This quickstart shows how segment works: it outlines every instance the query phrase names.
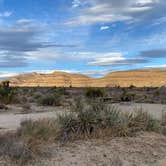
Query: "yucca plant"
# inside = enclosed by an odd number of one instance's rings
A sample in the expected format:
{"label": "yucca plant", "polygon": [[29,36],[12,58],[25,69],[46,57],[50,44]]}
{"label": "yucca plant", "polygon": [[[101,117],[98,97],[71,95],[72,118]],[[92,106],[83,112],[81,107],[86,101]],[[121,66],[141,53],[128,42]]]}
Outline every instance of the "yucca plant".
{"label": "yucca plant", "polygon": [[134,113],[132,119],[130,120],[129,127],[134,131],[159,131],[160,127],[160,122],[152,117],[151,115],[146,112],[145,112],[141,109],[142,110],[138,110],[135,114]]}

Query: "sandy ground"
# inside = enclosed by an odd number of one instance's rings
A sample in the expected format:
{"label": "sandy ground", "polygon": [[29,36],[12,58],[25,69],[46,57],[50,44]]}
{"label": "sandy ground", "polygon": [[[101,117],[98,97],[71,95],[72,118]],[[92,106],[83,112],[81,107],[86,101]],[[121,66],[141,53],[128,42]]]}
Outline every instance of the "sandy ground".
{"label": "sandy ground", "polygon": [[56,118],[57,114],[63,113],[67,110],[61,107],[56,107],[38,106],[34,106],[34,104],[31,108],[31,112],[27,113],[22,112],[22,107],[14,105],[10,105],[8,110],[6,111],[2,111],[0,114],[0,132],[10,131],[14,131],[17,130],[18,127],[20,127],[20,124],[22,121],[31,119],[32,120],[36,120],[46,118]]}
{"label": "sandy ground", "polygon": [[[61,107],[37,107],[33,106],[32,110],[36,112],[35,113],[21,114],[19,114],[19,113],[21,109],[20,107],[12,106],[8,109],[11,109],[7,112],[1,112],[0,115],[0,131],[4,131],[15,130],[20,126],[20,124],[23,120],[27,120],[30,119],[35,120],[45,118],[52,118],[56,117],[57,114],[65,112],[67,110]],[[123,111],[126,112],[124,111],[132,112],[142,108],[143,110],[147,111],[151,114],[158,119],[160,119],[162,114],[162,111],[166,110],[166,105],[158,104],[144,104],[128,103],[125,103],[121,104],[114,104]]]}
{"label": "sandy ground", "polygon": [[135,137],[117,138],[111,138],[103,140],[94,140],[96,139],[91,140],[77,141],[73,143],[70,143],[64,146],[58,146],[57,144],[49,146],[45,150],[49,152],[50,156],[46,158],[41,158],[37,160],[35,164],[29,165],[30,166],[88,166],[166,166],[166,137],[155,133],[139,133],[139,135]]}

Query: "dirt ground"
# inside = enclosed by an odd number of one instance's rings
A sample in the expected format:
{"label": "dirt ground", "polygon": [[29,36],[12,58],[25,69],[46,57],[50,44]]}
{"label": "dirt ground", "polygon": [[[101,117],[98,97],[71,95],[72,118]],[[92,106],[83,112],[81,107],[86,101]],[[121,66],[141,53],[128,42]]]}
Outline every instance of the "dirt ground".
{"label": "dirt ground", "polygon": [[135,137],[117,138],[112,138],[101,140],[94,140],[77,141],[73,143],[69,143],[65,146],[61,146],[56,144],[50,146],[45,149],[50,155],[46,158],[43,157],[37,160],[35,164],[34,163],[27,166],[166,166],[166,137],[155,133],[139,133],[139,135]]}

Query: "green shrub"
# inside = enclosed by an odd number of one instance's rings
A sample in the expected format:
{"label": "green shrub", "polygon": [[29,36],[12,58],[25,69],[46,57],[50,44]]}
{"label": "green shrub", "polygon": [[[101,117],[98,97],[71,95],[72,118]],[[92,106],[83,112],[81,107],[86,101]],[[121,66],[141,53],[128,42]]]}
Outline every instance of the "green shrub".
{"label": "green shrub", "polygon": [[37,100],[41,98],[43,96],[41,94],[37,93],[33,95],[34,99]]}
{"label": "green shrub", "polygon": [[122,102],[123,101],[126,102],[134,100],[135,96],[135,94],[130,92],[128,92],[125,90],[124,89],[123,93],[122,93],[120,98]]}
{"label": "green shrub", "polygon": [[158,89],[155,89],[154,94],[154,96],[159,96],[160,94],[160,88],[156,88]]}
{"label": "green shrub", "polygon": [[88,88],[85,93],[85,96],[89,98],[94,98],[92,99],[99,97],[104,97],[105,93],[104,89],[102,88]]}
{"label": "green shrub", "polygon": [[55,87],[57,88],[54,87],[52,90],[52,93],[56,95],[61,96],[68,95],[68,94],[65,87],[57,87],[59,88]]}
{"label": "green shrub", "polygon": [[9,87],[9,82],[8,81],[4,81],[4,83],[3,81],[1,86],[0,84],[0,101],[5,104],[9,104],[15,102],[16,101],[15,94],[13,89]]}
{"label": "green shrub", "polygon": [[39,98],[38,102],[40,105],[47,106],[60,106],[61,104],[61,96],[55,95],[47,95],[45,96],[44,96],[40,98]]}
{"label": "green shrub", "polygon": [[137,111],[134,115],[133,113],[131,120],[129,122],[129,127],[134,131],[159,131],[161,126],[160,127],[160,123],[159,121],[155,119],[149,114],[148,113],[141,110]]}
{"label": "green shrub", "polygon": [[[90,105],[85,107],[81,107],[84,108],[76,111],[77,114],[72,113],[70,114],[61,115],[58,117],[58,121],[61,125],[60,124],[61,127],[62,135],[64,135],[68,138],[72,137],[85,136],[90,136],[94,134],[97,134],[100,129],[106,130],[104,129],[113,130],[112,135],[119,135],[123,136],[127,134],[119,134],[122,133],[122,132],[124,124],[122,118],[123,118],[121,114],[117,108],[112,106],[109,106],[101,104],[92,104]],[[125,132],[127,131],[123,132],[123,133],[127,133]]]}
{"label": "green shrub", "polygon": [[115,107],[102,104],[95,104],[87,105],[86,103],[86,105],[79,107],[83,109],[78,109],[75,111],[76,113],[61,115],[58,118],[58,123],[60,123],[62,135],[65,135],[67,138],[80,136],[81,135],[86,136],[90,136],[98,133],[98,131],[102,129],[103,131],[107,130],[111,131],[111,135],[118,136],[123,136],[132,135],[140,131],[152,131],[159,132],[161,128],[160,122],[154,118],[146,112],[141,111],[141,110],[135,113],[129,114],[124,113],[120,111]]}

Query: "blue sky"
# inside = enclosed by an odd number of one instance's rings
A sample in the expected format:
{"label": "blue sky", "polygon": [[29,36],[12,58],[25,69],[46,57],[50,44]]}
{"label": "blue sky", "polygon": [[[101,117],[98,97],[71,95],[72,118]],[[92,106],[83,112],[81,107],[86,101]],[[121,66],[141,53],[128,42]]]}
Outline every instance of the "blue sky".
{"label": "blue sky", "polygon": [[21,73],[31,72],[35,71],[44,73],[48,73],[56,70],[86,74],[94,76],[101,76],[109,72],[115,71],[154,67],[161,68],[166,68],[166,0],[76,0],[0,0],[0,77],[12,76]]}

